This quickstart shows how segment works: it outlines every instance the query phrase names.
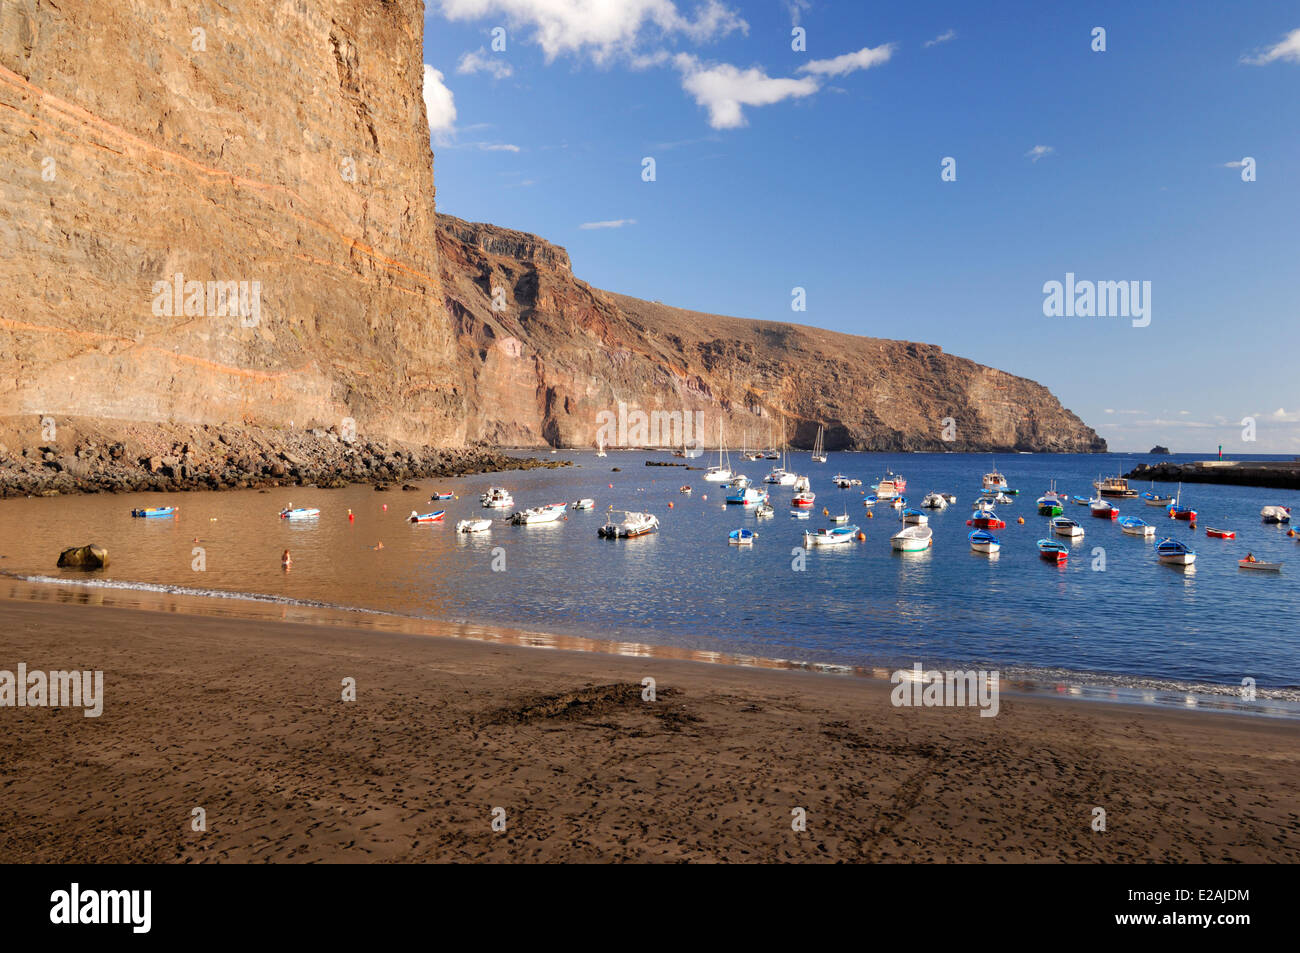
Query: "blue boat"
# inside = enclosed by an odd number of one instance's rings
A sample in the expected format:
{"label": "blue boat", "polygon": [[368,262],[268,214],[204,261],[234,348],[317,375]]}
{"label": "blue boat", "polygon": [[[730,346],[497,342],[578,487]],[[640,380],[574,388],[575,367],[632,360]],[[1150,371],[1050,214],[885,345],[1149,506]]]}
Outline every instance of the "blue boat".
{"label": "blue boat", "polygon": [[131,512],[132,517],[143,518],[169,517],[174,515],[178,511],[178,507],[157,507],[137,509],[133,509]]}
{"label": "blue boat", "polygon": [[1077,496],[1071,497],[1071,502],[1077,505],[1089,506],[1091,502],[1089,498]]}
{"label": "blue boat", "polygon": [[1037,540],[1037,546],[1043,559],[1059,564],[1067,561],[1069,551],[1066,545],[1050,538],[1046,538]]}
{"label": "blue boat", "polygon": [[977,529],[968,535],[972,550],[993,555],[1000,550],[1000,542],[999,538],[987,530]]}
{"label": "blue boat", "polygon": [[1158,559],[1162,562],[1177,565],[1190,565],[1194,563],[1196,556],[1195,551],[1180,541],[1169,538],[1165,538],[1156,547]]}
{"label": "blue boat", "polygon": [[729,534],[729,544],[736,545],[752,545],[755,534],[751,529],[742,528],[733,530]]}
{"label": "blue boat", "polygon": [[1137,536],[1153,536],[1155,531],[1153,526],[1140,518],[1132,516],[1127,516],[1118,518],[1118,523],[1125,534]]}

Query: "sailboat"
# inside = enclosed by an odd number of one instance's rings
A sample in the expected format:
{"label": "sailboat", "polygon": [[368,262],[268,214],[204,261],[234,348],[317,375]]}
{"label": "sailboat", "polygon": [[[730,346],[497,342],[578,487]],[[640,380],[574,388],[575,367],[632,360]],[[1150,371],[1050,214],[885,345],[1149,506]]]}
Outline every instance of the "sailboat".
{"label": "sailboat", "polygon": [[781,446],[780,459],[780,466],[773,468],[765,479],[766,483],[784,486],[792,486],[798,479],[797,475],[786,469],[786,446],[783,439]]}
{"label": "sailboat", "polygon": [[709,482],[729,482],[733,477],[733,473],[730,467],[729,460],[725,446],[722,420],[719,419],[719,450],[718,465],[710,468],[706,471],[704,479]]}
{"label": "sailboat", "polygon": [[1194,522],[1196,521],[1197,514],[1195,510],[1190,507],[1181,504],[1181,481],[1178,485],[1178,492],[1173,503],[1168,507],[1168,514],[1172,519]]}
{"label": "sailboat", "polygon": [[823,427],[819,425],[817,434],[815,441],[811,459],[815,463],[827,463],[827,455],[824,448],[824,434]]}
{"label": "sailboat", "polygon": [[602,458],[607,456],[604,448],[603,439],[603,434],[598,434],[598,447],[596,455],[597,457]]}

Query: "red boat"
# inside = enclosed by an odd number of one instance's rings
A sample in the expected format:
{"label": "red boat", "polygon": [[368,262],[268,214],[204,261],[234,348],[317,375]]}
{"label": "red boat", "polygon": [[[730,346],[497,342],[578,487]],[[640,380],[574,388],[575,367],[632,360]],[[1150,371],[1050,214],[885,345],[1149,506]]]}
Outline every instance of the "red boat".
{"label": "red boat", "polygon": [[1215,529],[1216,528],[1207,528],[1206,535],[1209,537],[1224,539],[1235,539],[1236,536],[1235,531]]}
{"label": "red boat", "polygon": [[798,507],[811,507],[815,499],[815,494],[810,492],[801,492],[792,498],[792,505]]}
{"label": "red boat", "polygon": [[1195,510],[1189,508],[1178,506],[1174,506],[1169,509],[1169,515],[1172,519],[1195,522],[1197,518],[1197,514]]}
{"label": "red boat", "polygon": [[976,515],[967,521],[967,525],[982,529],[1006,529],[1006,522],[992,513],[984,513]]}
{"label": "red boat", "polygon": [[1118,519],[1119,511],[1109,503],[1102,500],[1091,502],[1091,515],[1094,517],[1112,520]]}

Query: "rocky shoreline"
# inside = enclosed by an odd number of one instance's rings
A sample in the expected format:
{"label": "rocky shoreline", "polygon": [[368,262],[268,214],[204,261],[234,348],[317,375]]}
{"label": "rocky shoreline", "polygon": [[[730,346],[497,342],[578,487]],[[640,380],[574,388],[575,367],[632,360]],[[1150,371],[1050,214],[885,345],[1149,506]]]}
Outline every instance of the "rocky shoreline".
{"label": "rocky shoreline", "polygon": [[45,496],[85,493],[165,492],[306,486],[341,488],[354,483],[373,484],[377,490],[397,488],[412,480],[569,465],[569,461],[516,457],[491,448],[438,448],[388,441],[348,440],[334,428],[303,430],[119,423],[111,425],[60,420],[52,427],[0,426],[0,497]]}
{"label": "rocky shoreline", "polygon": [[1203,483],[1251,486],[1286,489],[1300,489],[1300,458],[1290,461],[1232,461],[1210,460],[1185,463],[1163,462],[1153,464],[1140,464],[1123,476],[1129,479],[1145,481]]}

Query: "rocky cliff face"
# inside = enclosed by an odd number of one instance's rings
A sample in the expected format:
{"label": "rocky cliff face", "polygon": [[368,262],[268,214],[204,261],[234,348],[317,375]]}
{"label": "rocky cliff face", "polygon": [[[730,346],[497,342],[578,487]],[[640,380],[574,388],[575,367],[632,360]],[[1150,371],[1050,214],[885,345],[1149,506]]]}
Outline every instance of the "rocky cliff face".
{"label": "rocky cliff face", "polygon": [[604,415],[619,410],[703,413],[705,442],[712,444],[721,417],[733,442],[775,440],[782,426],[796,444],[810,444],[818,422],[826,425],[828,448],[1096,450],[1105,444],[1039,385],[917,344],[846,336],[802,327],[698,314],[598,291],[574,277],[566,251],[532,235],[437,215],[428,134],[421,96],[423,10],[419,0],[269,0],[267,4],[8,0],[0,8],[0,276],[8,296],[0,313],[0,416],[35,431],[44,417],[267,428],[354,428],[358,438],[426,443],[591,446]]}

